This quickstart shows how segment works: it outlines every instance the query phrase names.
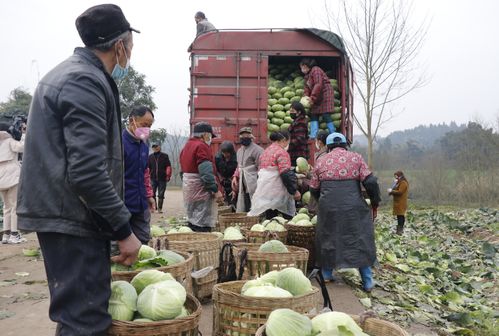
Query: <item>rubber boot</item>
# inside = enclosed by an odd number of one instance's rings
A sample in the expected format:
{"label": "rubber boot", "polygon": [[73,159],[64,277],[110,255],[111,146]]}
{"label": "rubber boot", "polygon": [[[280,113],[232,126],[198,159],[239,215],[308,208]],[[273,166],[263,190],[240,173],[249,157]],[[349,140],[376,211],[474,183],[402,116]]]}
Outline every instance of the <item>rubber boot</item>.
{"label": "rubber boot", "polygon": [[374,280],[373,280],[371,267],[368,266],[366,267],[359,268],[359,272],[362,280],[362,283],[364,291],[369,292],[374,288]]}
{"label": "rubber boot", "polygon": [[330,133],[332,133],[336,131],[336,130],[335,126],[333,122],[329,122],[328,124],[327,122],[327,127]]}
{"label": "rubber boot", "polygon": [[326,282],[335,281],[335,279],[333,275],[333,269],[330,269],[322,268],[322,273],[323,277]]}
{"label": "rubber boot", "polygon": [[164,199],[159,199],[158,206],[158,213],[162,213],[162,211],[163,203]]}
{"label": "rubber boot", "polygon": [[317,135],[319,127],[319,121],[311,121],[310,124],[310,133],[309,138],[311,139],[315,139]]}
{"label": "rubber boot", "polygon": [[396,234],[398,235],[402,235],[403,234],[403,230],[404,226],[403,224],[397,224]]}

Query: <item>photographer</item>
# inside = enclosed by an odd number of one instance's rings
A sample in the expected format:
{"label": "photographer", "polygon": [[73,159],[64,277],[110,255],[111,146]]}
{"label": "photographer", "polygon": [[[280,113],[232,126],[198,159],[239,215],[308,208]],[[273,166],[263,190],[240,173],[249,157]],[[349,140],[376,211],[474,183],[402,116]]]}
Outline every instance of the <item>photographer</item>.
{"label": "photographer", "polygon": [[[18,244],[26,241],[17,230],[17,217],[16,213],[17,203],[17,194],[20,172],[21,168],[18,159],[18,154],[23,152],[24,148],[24,141],[26,126],[23,120],[21,123],[17,117],[12,126],[4,123],[0,123],[0,193],[3,203],[4,225],[4,233],[2,239],[2,244]],[[17,134],[19,132],[19,141],[14,138]]]}

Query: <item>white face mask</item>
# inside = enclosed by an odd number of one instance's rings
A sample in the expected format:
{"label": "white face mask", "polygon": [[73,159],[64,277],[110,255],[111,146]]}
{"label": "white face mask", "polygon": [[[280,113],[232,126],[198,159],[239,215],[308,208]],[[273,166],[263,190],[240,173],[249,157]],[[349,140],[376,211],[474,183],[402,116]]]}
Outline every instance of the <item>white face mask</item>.
{"label": "white face mask", "polygon": [[318,143],[316,142],[315,141],[315,146],[317,150],[320,150],[321,149]]}
{"label": "white face mask", "polygon": [[284,150],[287,151],[288,151],[289,147],[289,143],[285,148],[284,146]]}
{"label": "white face mask", "polygon": [[394,183],[397,183],[398,181],[398,179],[396,178],[394,178]]}
{"label": "white face mask", "polygon": [[211,145],[212,141],[212,136],[210,135],[208,140],[205,140],[205,142],[209,147]]}

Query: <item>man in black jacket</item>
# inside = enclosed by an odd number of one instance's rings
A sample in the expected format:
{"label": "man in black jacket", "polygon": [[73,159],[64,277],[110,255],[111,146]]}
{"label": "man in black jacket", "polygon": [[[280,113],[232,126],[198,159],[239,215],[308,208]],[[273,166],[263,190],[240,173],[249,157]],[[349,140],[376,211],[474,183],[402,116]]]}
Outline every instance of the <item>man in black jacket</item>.
{"label": "man in black jacket", "polygon": [[157,207],[159,213],[162,213],[163,204],[164,200],[164,195],[166,190],[167,184],[171,179],[172,171],[171,163],[167,154],[162,152],[160,144],[153,144],[152,146],[153,154],[150,155],[148,161],[148,166],[150,171],[151,183],[156,204],[156,209]]}
{"label": "man in black jacket", "polygon": [[76,19],[76,28],[86,48],[76,48],[73,55],[50,71],[39,83],[34,94],[29,117],[24,159],[20,180],[18,204],[19,227],[24,230],[36,231],[43,255],[51,297],[49,315],[52,320],[58,323],[56,335],[106,335],[111,322],[111,317],[107,310],[110,293],[110,239],[117,240],[120,253],[112,259],[126,266],[135,262],[141,244],[132,232],[129,222],[130,214],[123,201],[123,159],[121,137],[121,118],[118,89],[115,82],[126,76],[133,47],[132,29],[119,7],[114,5],[98,5],[87,10]]}

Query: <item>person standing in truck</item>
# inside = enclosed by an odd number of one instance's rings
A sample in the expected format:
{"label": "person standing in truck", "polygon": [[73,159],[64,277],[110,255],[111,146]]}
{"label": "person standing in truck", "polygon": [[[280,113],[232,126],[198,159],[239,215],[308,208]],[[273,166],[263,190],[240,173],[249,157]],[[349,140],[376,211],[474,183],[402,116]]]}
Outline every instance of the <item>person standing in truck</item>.
{"label": "person standing in truck", "polygon": [[[374,220],[380,200],[379,187],[377,181],[360,154],[348,151],[346,139],[343,134],[335,132],[329,135],[326,141],[329,151],[317,161],[312,172],[312,179],[310,183],[310,192],[318,201],[318,208],[315,243],[316,249],[317,266],[321,267],[325,280],[332,280],[333,276],[332,271],[336,268],[358,268],[361,276],[364,291],[370,292],[374,286],[371,268],[376,259],[376,249],[374,237]],[[372,209],[368,206],[361,192],[360,183],[365,187],[371,201]]]}
{"label": "person standing in truck", "polygon": [[197,37],[200,35],[210,31],[216,30],[215,26],[210,22],[207,19],[204,13],[200,11],[198,11],[195,15],[195,19],[197,31],[196,36]]}
{"label": "person standing in truck", "polygon": [[290,154],[291,162],[292,166],[296,166],[296,161],[298,157],[302,157],[307,160],[309,159],[308,136],[308,130],[307,119],[305,109],[301,103],[297,101],[291,103],[290,114],[293,119],[293,121],[288,130],[290,134],[290,142],[288,152]]}
{"label": "person standing in truck", "polygon": [[150,171],[152,190],[153,188],[153,195],[158,213],[162,213],[165,192],[166,190],[167,184],[170,180],[172,175],[172,170],[171,163],[167,154],[161,151],[161,146],[158,144],[153,144],[152,149],[153,153],[149,156],[148,165]]}
{"label": "person standing in truck", "polygon": [[264,149],[255,143],[251,127],[242,127],[239,133],[241,145],[242,145],[237,152],[237,157],[238,167],[232,179],[232,189],[234,194],[237,193],[237,199],[236,212],[248,212],[251,207],[251,199],[256,189],[259,167],[260,157],[264,150]]}
{"label": "person standing in truck", "polygon": [[179,157],[182,173],[184,204],[186,209],[189,227],[194,231],[199,232],[210,232],[215,225],[217,218],[217,203],[223,202],[223,197],[216,179],[216,173],[214,159],[210,148],[212,140],[215,136],[212,126],[208,123],[204,122],[200,122],[194,125],[192,137],[186,143],[181,152]]}
{"label": "person standing in truck", "polygon": [[225,141],[221,144],[219,152],[215,156],[215,160],[217,171],[224,193],[224,200],[226,205],[230,205],[235,206],[235,199],[233,196],[232,183],[232,179],[237,168],[237,158],[233,142]]}
{"label": "person standing in truck", "polygon": [[335,132],[335,127],[331,115],[334,111],[334,91],[329,79],[325,72],[319,67],[314,59],[309,58],[305,58],[300,61],[300,68],[305,77],[304,95],[309,97],[311,106],[310,107],[311,118],[310,131],[310,138],[315,140],[319,127],[319,117],[321,116],[326,123],[329,131],[331,133]]}
{"label": "person standing in truck", "polygon": [[256,190],[252,198],[252,205],[248,216],[260,216],[263,212],[268,219],[281,215],[285,218],[291,219],[296,213],[295,201],[300,199],[301,195],[297,188],[297,178],[291,164],[289,153],[287,152],[290,140],[289,132],[285,131],[274,132],[270,135],[271,145],[265,149],[260,158],[260,169],[258,173],[258,178]]}

